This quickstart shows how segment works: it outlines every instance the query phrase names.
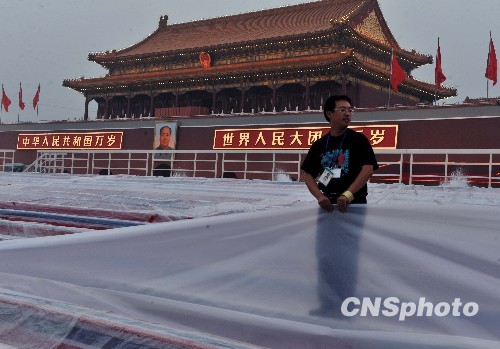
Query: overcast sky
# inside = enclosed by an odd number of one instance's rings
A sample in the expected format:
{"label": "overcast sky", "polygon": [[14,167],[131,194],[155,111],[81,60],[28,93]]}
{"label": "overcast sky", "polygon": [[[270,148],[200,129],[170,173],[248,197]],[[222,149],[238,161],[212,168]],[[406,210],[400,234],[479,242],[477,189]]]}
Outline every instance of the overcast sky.
{"label": "overcast sky", "polygon": [[[87,53],[125,48],[143,39],[156,29],[160,15],[169,14],[169,24],[300,3],[305,1],[275,0],[176,0],[0,0],[0,80],[12,102],[9,112],[0,114],[1,122],[16,122],[18,117],[18,102],[19,81],[23,87],[23,98],[27,108],[19,113],[20,120],[72,120],[82,118],[84,111],[84,97],[78,92],[62,87],[62,81],[66,78],[105,76],[106,70],[95,63],[87,61]],[[447,79],[444,85],[458,88],[458,97],[445,101],[449,103],[461,102],[467,97],[486,97],[486,84],[485,74],[490,29],[500,57],[500,4],[498,0],[378,0],[388,24],[401,47],[409,50],[414,49],[421,53],[435,55],[437,47],[437,38],[440,37],[443,69]],[[413,71],[414,78],[434,83],[434,65],[429,65]],[[41,90],[38,117],[31,104],[39,82]],[[489,97],[500,97],[500,83],[494,87],[489,83]],[[96,102],[90,104],[90,118],[95,119]]]}

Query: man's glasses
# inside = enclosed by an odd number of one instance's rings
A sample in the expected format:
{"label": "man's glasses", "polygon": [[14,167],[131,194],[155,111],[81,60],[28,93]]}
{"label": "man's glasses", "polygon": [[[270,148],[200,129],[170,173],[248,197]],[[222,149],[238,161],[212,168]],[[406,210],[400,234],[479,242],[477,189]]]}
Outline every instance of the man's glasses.
{"label": "man's glasses", "polygon": [[333,111],[340,111],[340,113],[344,113],[348,112],[350,113],[354,113],[354,108],[348,108],[340,107],[342,108],[333,109]]}

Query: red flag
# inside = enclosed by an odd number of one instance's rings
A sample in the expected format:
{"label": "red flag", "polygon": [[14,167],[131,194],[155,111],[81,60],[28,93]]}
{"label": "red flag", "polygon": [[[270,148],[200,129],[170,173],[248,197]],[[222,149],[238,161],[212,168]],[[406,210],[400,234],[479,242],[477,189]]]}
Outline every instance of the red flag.
{"label": "red flag", "polygon": [[4,88],[2,83],[2,98],[1,105],[2,105],[6,112],[8,112],[8,109],[11,103],[11,101],[7,96],[5,93]]}
{"label": "red flag", "polygon": [[25,105],[22,99],[22,87],[20,82],[19,98],[19,107],[22,111],[23,109],[24,111]]}
{"label": "red flag", "polygon": [[435,77],[435,84],[438,89],[442,88],[441,87],[441,83],[443,83],[446,79],[446,78],[442,71],[441,60],[441,55],[439,41],[439,37],[438,40],[438,47],[436,57]]}
{"label": "red flag", "polygon": [[497,82],[498,71],[497,66],[497,60],[493,41],[491,37],[490,36],[489,52],[487,62],[487,66],[485,76],[488,79],[493,81],[494,86]]}
{"label": "red flag", "polygon": [[392,89],[397,92],[398,92],[398,85],[402,83],[405,79],[406,78],[406,74],[397,61],[395,55],[393,54],[392,56],[391,73],[390,81]]}
{"label": "red flag", "polygon": [[38,104],[40,92],[40,85],[39,83],[37,91],[33,99],[33,107],[35,110]]}

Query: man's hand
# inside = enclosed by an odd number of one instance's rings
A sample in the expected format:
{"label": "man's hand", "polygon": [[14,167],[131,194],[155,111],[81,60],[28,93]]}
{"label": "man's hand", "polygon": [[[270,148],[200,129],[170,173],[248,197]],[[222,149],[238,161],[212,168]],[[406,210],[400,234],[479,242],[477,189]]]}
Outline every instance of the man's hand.
{"label": "man's hand", "polygon": [[340,212],[345,212],[350,202],[348,198],[346,196],[342,195],[337,199],[337,207]]}
{"label": "man's hand", "polygon": [[325,210],[329,212],[332,212],[333,210],[333,206],[331,203],[329,198],[324,195],[320,195],[317,200],[318,200],[319,207],[320,206]]}

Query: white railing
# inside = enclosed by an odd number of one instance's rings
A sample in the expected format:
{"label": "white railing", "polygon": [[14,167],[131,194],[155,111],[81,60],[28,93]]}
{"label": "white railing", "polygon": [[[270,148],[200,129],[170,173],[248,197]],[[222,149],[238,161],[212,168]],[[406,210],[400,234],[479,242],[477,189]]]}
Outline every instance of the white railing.
{"label": "white railing", "polygon": [[[57,173],[67,172],[74,174],[120,174],[149,176],[153,175],[203,177],[233,177],[245,179],[253,179],[276,180],[279,173],[300,181],[300,166],[308,150],[250,151],[179,150],[167,152],[157,151],[122,151],[38,151],[37,159],[32,165],[36,172]],[[375,182],[417,184],[437,184],[450,181],[454,177],[476,185],[491,187],[500,187],[500,149],[403,149],[401,150],[375,150],[380,167],[371,180]]]}
{"label": "white railing", "polygon": [[[169,152],[159,151],[118,151],[37,151],[37,160],[28,167],[33,169],[37,172],[50,173],[94,174],[103,173],[137,175],[165,175],[180,176],[225,177],[230,176],[247,179],[275,179],[277,174],[285,174],[299,179],[300,165],[307,151],[275,151],[271,152],[223,151],[173,151]],[[168,154],[168,159],[164,157]]]}
{"label": "white railing", "polygon": [[0,171],[8,171],[10,172],[14,170],[15,165],[14,158],[15,150],[1,149],[0,150]]}
{"label": "white railing", "polygon": [[[417,183],[446,183],[453,179],[466,180],[470,183],[489,187],[496,186],[500,186],[500,149],[404,149],[402,150],[377,150],[376,152],[378,161],[381,166],[381,170],[377,171],[374,176],[375,181],[378,177],[387,179],[390,174],[386,174],[384,170],[385,166],[395,167],[399,167],[398,172],[391,174],[397,176],[397,181],[400,183],[404,182],[410,184]],[[391,157],[397,156],[396,160],[386,160]]]}

